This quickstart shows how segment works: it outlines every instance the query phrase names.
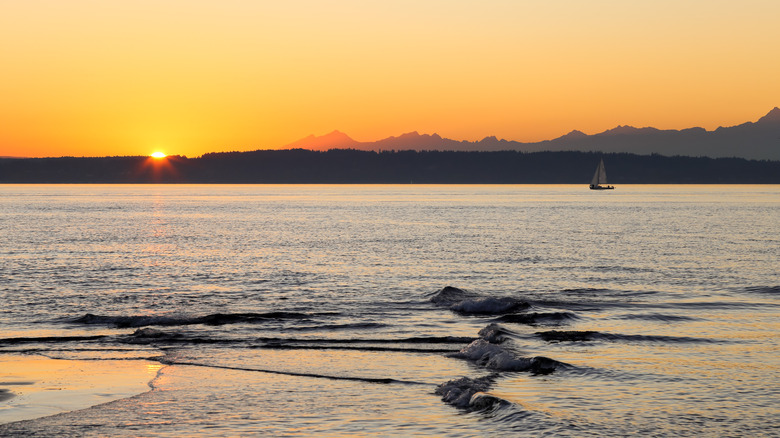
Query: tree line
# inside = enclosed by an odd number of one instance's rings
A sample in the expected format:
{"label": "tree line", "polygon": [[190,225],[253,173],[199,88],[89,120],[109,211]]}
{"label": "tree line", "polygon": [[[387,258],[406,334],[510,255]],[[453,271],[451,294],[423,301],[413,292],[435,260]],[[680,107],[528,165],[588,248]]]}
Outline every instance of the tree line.
{"label": "tree line", "polygon": [[604,158],[610,184],[780,184],[780,161],[752,160],[737,158],[717,158],[585,152],[539,152],[527,153],[515,151],[480,152],[446,151],[364,151],[345,149],[322,151],[293,149],[244,152],[211,153],[195,158],[172,156],[162,159],[141,156],[117,157],[4,158],[0,160],[0,183],[324,183],[347,184],[355,183],[482,184],[588,184],[600,159]]}

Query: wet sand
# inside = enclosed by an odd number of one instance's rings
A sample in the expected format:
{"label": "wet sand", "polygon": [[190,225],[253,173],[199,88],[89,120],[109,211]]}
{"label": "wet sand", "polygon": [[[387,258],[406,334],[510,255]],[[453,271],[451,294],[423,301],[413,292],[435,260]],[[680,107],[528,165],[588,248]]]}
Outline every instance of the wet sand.
{"label": "wet sand", "polygon": [[150,390],[149,382],[155,378],[162,365],[154,362],[134,360],[71,360],[51,359],[43,356],[12,355],[0,357],[0,424],[36,418],[84,408],[139,394]]}

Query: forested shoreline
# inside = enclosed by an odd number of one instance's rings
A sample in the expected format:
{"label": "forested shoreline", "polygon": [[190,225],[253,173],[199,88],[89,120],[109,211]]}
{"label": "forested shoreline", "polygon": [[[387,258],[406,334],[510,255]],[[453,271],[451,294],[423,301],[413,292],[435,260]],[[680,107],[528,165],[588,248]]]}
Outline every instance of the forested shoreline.
{"label": "forested shoreline", "polygon": [[347,184],[367,183],[470,184],[588,184],[600,158],[605,160],[610,184],[780,184],[780,161],[752,160],[737,158],[717,158],[584,152],[538,152],[528,153],[513,151],[482,152],[442,151],[362,151],[346,149],[323,151],[292,149],[243,152],[210,153],[194,159],[175,155],[160,160],[142,156],[115,157],[0,158],[0,183],[324,183]]}

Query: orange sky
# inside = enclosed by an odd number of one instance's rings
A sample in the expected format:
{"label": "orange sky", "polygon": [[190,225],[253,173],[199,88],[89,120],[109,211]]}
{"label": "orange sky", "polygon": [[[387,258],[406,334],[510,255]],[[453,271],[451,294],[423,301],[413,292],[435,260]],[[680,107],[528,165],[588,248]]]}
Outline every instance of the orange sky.
{"label": "orange sky", "polygon": [[363,142],[411,131],[433,133],[459,140],[478,140],[491,134],[508,140],[535,141],[557,137],[575,128],[592,135],[620,124],[675,129],[698,126],[710,129],[756,120],[780,103],[780,58],[778,54],[780,3],[776,0],[719,1],[661,0],[651,2],[551,0],[464,0],[207,1],[0,0],[0,156],[63,156],[147,155],[156,150],[195,157],[212,151],[277,148],[310,134],[320,135],[338,129]]}

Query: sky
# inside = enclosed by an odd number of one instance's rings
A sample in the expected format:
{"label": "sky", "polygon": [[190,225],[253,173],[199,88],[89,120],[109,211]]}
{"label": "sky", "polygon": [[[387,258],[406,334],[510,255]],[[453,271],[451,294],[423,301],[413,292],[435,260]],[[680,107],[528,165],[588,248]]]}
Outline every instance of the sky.
{"label": "sky", "polygon": [[91,156],[148,155],[155,151],[196,157],[208,152],[279,148],[305,136],[339,130],[359,141],[373,141],[414,131],[460,140],[476,141],[488,136],[527,142],[556,138],[576,129],[591,135],[620,125],[680,129],[697,126],[710,130],[756,120],[780,103],[779,0],[665,0],[643,1],[607,0],[392,0],[289,0],[283,1],[123,0],[0,0],[0,156]]}

